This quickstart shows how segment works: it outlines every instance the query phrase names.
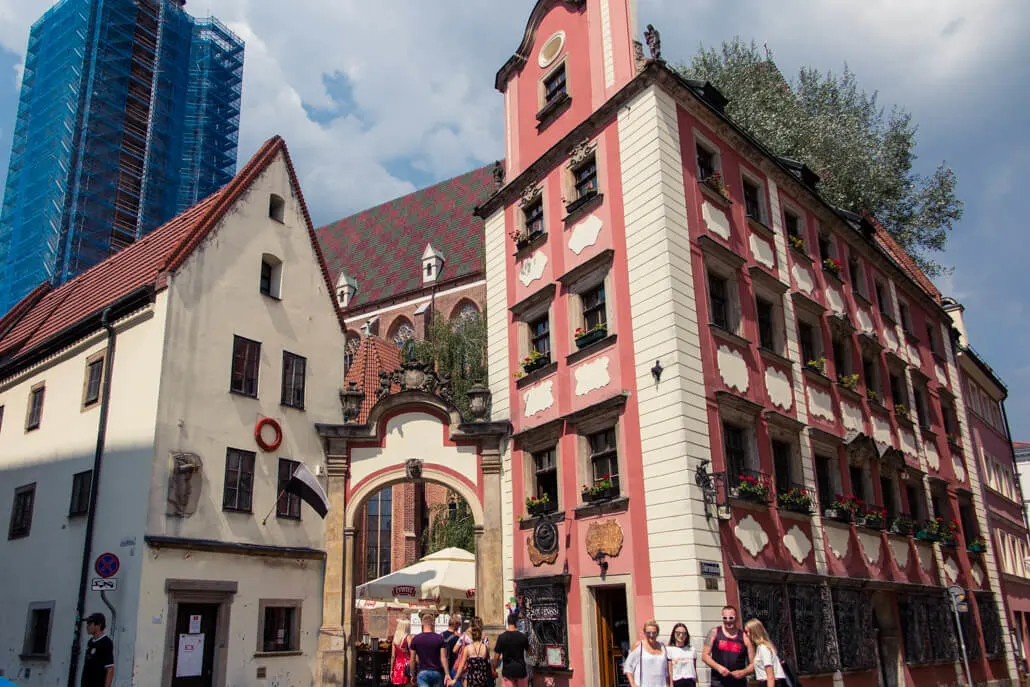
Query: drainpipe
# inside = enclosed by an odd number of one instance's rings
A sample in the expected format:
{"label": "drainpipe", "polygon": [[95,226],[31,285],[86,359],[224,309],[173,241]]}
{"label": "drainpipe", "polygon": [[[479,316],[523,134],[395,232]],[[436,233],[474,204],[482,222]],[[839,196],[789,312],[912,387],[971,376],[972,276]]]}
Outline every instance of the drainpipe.
{"label": "drainpipe", "polygon": [[[111,382],[114,366],[116,332],[111,323],[111,306],[102,312],[101,324],[107,333],[107,343],[99,418],[92,474],[90,497],[85,530],[79,585],[76,608],[76,615],[67,687],[77,687],[76,679],[81,648],[82,623],[92,551],[92,543],[97,507],[102,462],[105,443],[109,409]],[[114,617],[112,613],[112,631]]]}

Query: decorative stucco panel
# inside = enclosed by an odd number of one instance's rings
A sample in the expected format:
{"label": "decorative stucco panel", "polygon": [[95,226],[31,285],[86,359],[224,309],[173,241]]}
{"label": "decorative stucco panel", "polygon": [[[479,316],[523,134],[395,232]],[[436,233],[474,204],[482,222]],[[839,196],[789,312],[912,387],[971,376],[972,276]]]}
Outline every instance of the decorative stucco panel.
{"label": "decorative stucco panel", "polygon": [[806,267],[796,262],[792,268],[792,274],[799,288],[806,293],[810,295],[814,292],[815,285],[814,279],[811,271]]}
{"label": "decorative stucco panel", "polygon": [[842,293],[836,286],[831,285],[827,287],[826,292],[827,300],[833,313],[841,313],[845,312],[845,304]]}
{"label": "decorative stucco panel", "polygon": [[959,571],[958,565],[953,557],[947,557],[943,567],[946,579],[949,583],[953,583],[958,579]]}
{"label": "decorative stucco panel", "polygon": [[749,385],[748,376],[748,369],[741,352],[726,346],[719,345],[718,350],[718,366],[723,382],[728,386],[742,392],[747,391]]}
{"label": "decorative stucco panel", "polygon": [[893,555],[898,567],[903,570],[907,567],[910,553],[910,545],[907,540],[903,541],[892,539],[890,541],[890,547]]}
{"label": "decorative stucco panel", "polygon": [[757,262],[767,267],[772,268],[775,264],[775,255],[773,246],[766,240],[752,233],[750,237],[750,243],[752,252]]}
{"label": "decorative stucco panel", "polygon": [[554,400],[552,391],[553,385],[553,380],[548,380],[530,388],[523,394],[524,412],[525,417],[529,417],[548,409],[553,406]]}
{"label": "decorative stucco panel", "polygon": [[863,413],[860,407],[852,403],[843,400],[841,404],[842,414],[842,420],[844,427],[850,431],[862,431],[863,427]]}
{"label": "decorative stucco panel", "polygon": [[538,251],[522,261],[519,273],[519,280],[523,286],[527,286],[534,281],[539,279],[543,276],[548,260],[547,255],[542,251]]}
{"label": "decorative stucco panel", "polygon": [[570,250],[574,253],[578,255],[588,246],[595,245],[600,232],[603,227],[603,221],[595,215],[591,215],[576,224],[570,233],[568,245]]}
{"label": "decorative stucco panel", "polygon": [[734,529],[734,534],[743,547],[747,550],[752,557],[756,557],[765,547],[769,542],[769,538],[767,534],[760,524],[751,515],[747,515],[737,523]]}
{"label": "decorative stucco panel", "polygon": [[891,427],[889,421],[875,414],[872,419],[873,427],[873,438],[881,452],[886,448],[892,444],[892,436]]}
{"label": "decorative stucco panel", "polygon": [[786,374],[773,367],[767,367],[765,373],[765,377],[766,387],[770,398],[774,404],[786,410],[790,410],[793,405],[793,391],[791,383]]}
{"label": "decorative stucco panel", "polygon": [[576,383],[575,392],[577,396],[582,396],[594,390],[603,388],[610,383],[609,367],[610,359],[605,356],[575,368],[574,375]]}
{"label": "decorative stucco panel", "polygon": [[707,201],[703,201],[702,212],[703,219],[708,230],[728,241],[731,234],[729,220],[724,212]]}
{"label": "decorative stucco panel", "polygon": [[870,564],[876,564],[879,560],[882,540],[880,535],[862,531],[858,531],[858,538],[864,555]]}
{"label": "decorative stucco panel", "polygon": [[938,382],[946,386],[948,385],[948,378],[945,370],[943,366],[939,363],[935,365],[935,372]]}
{"label": "decorative stucco panel", "polygon": [[974,563],[971,567],[970,574],[978,588],[982,588],[985,577],[985,572],[979,563]]}
{"label": "decorative stucco panel", "polygon": [[823,526],[827,543],[833,555],[838,559],[842,559],[847,556],[850,538],[850,528],[846,527],[831,526]]}
{"label": "decorative stucco panel", "polygon": [[932,569],[934,557],[933,550],[930,545],[917,544],[916,547],[921,568],[926,571],[930,571]]}
{"label": "decorative stucco panel", "polygon": [[821,417],[827,420],[833,420],[834,416],[832,400],[831,396],[827,393],[810,385],[807,390],[808,403],[810,412],[814,415]]}
{"label": "decorative stucco panel", "polygon": [[918,457],[918,450],[914,433],[908,429],[901,429],[900,433],[902,448],[903,452],[912,457]]}
{"label": "decorative stucco panel", "polygon": [[807,559],[813,548],[811,541],[802,529],[795,524],[785,535],[783,541],[784,546],[798,563],[802,563]]}
{"label": "decorative stucco panel", "polygon": [[924,444],[926,453],[926,457],[928,465],[935,470],[940,470],[940,456],[933,441],[929,441]]}
{"label": "decorative stucco panel", "polygon": [[860,307],[857,311],[857,316],[859,327],[861,331],[870,332],[874,330],[874,325],[873,320],[868,310]]}
{"label": "decorative stucco panel", "polygon": [[899,351],[900,345],[895,329],[891,326],[886,326],[883,331],[884,333],[884,338],[886,347],[894,351]]}
{"label": "decorative stucco panel", "polygon": [[967,477],[965,468],[960,458],[954,456],[952,457],[953,465],[953,469],[957,479],[960,481],[965,482]]}

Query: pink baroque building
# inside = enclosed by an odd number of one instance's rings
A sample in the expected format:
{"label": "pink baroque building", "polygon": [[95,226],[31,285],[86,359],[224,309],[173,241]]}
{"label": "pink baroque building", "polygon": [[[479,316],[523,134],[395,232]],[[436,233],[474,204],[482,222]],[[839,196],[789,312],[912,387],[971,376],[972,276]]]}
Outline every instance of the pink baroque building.
{"label": "pink baroque building", "polygon": [[970,603],[961,623],[975,681],[990,682],[1016,676],[996,552],[968,550],[990,527],[970,434],[949,317],[939,293],[873,217],[839,212],[817,195],[815,175],[800,162],[776,158],[723,115],[725,100],[711,85],[683,80],[661,60],[658,36],[647,31],[652,60],[643,58],[633,0],[539,0],[530,16],[521,45],[496,76],[505,101],[506,183],[477,210],[484,221],[486,292],[493,418],[510,418],[514,437],[501,453],[505,595],[517,599],[535,647],[536,683],[615,686],[623,658],[645,619],[655,616],[666,633],[677,620],[687,624],[697,650],[726,602],[765,622],[778,646],[812,685],[958,684],[961,662],[946,588],[962,586]]}
{"label": "pink baroque building", "polygon": [[1025,499],[1019,473],[1017,452],[1012,441],[1005,406],[1007,388],[998,375],[969,344],[963,317],[964,307],[949,298],[944,301],[954,321],[958,364],[962,382],[962,392],[966,407],[966,424],[973,460],[981,473],[982,503],[989,526],[974,549],[992,548],[1002,583],[996,591],[1001,594],[1011,629],[1010,634],[1020,671],[1025,674],[1030,638],[1030,544],[1024,507]]}

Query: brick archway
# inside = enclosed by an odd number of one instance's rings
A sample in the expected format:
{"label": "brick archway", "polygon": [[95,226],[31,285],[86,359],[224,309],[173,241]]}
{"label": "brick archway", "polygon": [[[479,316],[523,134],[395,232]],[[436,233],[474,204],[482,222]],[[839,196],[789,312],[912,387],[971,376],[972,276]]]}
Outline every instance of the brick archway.
{"label": "brick archway", "polygon": [[349,685],[354,683],[357,614],[355,610],[356,550],[357,519],[366,500],[382,488],[412,480],[413,472],[419,472],[417,479],[446,486],[468,502],[475,522],[476,552],[476,613],[483,618],[487,634],[495,634],[503,630],[503,592],[500,572],[502,568],[500,442],[509,431],[508,422],[466,422],[448,401],[424,391],[408,390],[383,396],[372,408],[364,424],[316,425],[324,443],[331,508],[326,521],[326,566],[323,605],[323,624],[319,637],[318,685]]}

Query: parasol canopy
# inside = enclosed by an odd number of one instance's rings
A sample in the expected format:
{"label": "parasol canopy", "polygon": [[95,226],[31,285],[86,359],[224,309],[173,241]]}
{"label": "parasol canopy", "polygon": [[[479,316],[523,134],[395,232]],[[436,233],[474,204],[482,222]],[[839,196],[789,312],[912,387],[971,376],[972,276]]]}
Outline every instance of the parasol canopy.
{"label": "parasol canopy", "polygon": [[431,609],[447,607],[453,604],[466,602],[475,598],[476,568],[474,555],[462,549],[453,547],[444,549],[428,556],[409,566],[358,586],[355,592],[357,608],[378,608],[383,607]]}

